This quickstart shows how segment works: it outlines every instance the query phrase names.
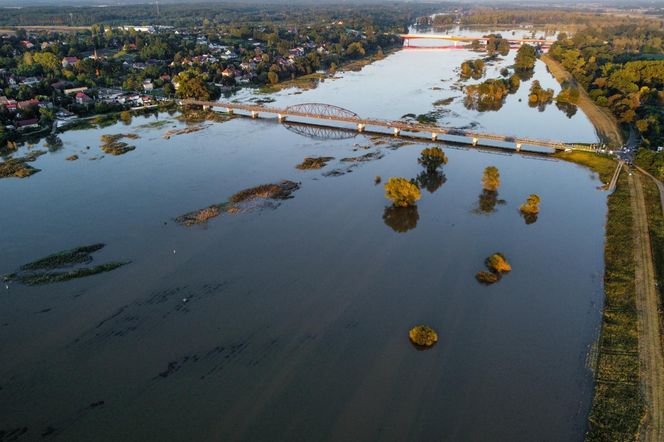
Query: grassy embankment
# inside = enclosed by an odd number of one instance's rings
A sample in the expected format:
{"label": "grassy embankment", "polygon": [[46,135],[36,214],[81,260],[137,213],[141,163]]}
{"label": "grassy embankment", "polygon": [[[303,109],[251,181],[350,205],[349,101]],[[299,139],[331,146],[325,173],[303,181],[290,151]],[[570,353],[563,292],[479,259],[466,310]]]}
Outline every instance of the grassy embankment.
{"label": "grassy embankment", "polygon": [[569,152],[557,152],[554,157],[567,161],[579,164],[587,167],[598,173],[602,182],[606,185],[610,182],[615,171],[617,164],[615,160],[611,156],[581,151],[573,151]]}
{"label": "grassy embankment", "polygon": [[[637,316],[635,294],[635,265],[633,223],[627,175],[624,171],[620,176],[615,192],[608,197],[608,211],[606,228],[604,289],[605,298],[595,375],[595,388],[586,441],[627,441],[636,439],[640,423],[644,415],[644,405],[640,390]],[[603,182],[609,182],[616,166],[615,160],[605,156],[583,152],[558,153],[559,158],[584,165],[599,173]]]}
{"label": "grassy embankment", "polygon": [[[664,305],[664,215],[662,211],[659,189],[650,177],[642,176],[641,180],[644,185],[644,191],[646,208],[648,219],[648,224],[657,282],[661,298],[662,305]],[[664,323],[664,317],[662,322]]]}
{"label": "grassy embankment", "polygon": [[601,141],[611,147],[621,146],[623,143],[623,135],[615,118],[608,109],[599,107],[590,97],[582,86],[578,84],[571,74],[567,71],[557,61],[545,54],[540,57],[547,66],[551,73],[561,85],[568,84],[574,85],[579,91],[578,105],[594,126]]}

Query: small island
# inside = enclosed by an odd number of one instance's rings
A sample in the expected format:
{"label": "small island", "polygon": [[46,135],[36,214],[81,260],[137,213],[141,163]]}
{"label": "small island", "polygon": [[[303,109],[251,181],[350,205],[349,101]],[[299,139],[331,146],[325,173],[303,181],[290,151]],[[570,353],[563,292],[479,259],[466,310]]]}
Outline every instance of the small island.
{"label": "small island", "polygon": [[423,347],[427,348],[433,346],[438,340],[438,336],[436,332],[431,327],[424,325],[419,325],[412,328],[409,332],[409,337],[412,343],[419,347]]}

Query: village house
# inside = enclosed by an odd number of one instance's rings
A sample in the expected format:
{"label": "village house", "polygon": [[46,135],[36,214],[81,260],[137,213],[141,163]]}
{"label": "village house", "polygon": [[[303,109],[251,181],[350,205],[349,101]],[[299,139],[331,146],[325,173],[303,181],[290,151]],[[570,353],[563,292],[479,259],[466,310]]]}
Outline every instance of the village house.
{"label": "village house", "polygon": [[33,98],[33,99],[21,101],[20,100],[17,104],[17,108],[20,110],[27,110],[34,107],[39,106],[40,103],[39,100]]}
{"label": "village house", "polygon": [[69,67],[73,65],[79,61],[80,60],[76,57],[64,57],[61,62],[62,67],[65,68]]}
{"label": "village house", "polygon": [[88,87],[78,87],[76,88],[66,89],[63,91],[65,95],[69,95],[74,93],[87,91],[88,89]]}
{"label": "village house", "polygon": [[151,79],[147,79],[143,81],[142,86],[145,91],[152,91],[154,88],[154,84]]}
{"label": "village house", "polygon": [[37,118],[33,118],[31,119],[21,120],[16,123],[18,130],[23,130],[33,128],[37,128],[39,127],[38,122],[39,124],[39,120]]}
{"label": "village house", "polygon": [[76,92],[75,100],[77,104],[82,105],[86,105],[86,106],[92,103],[94,101],[89,96],[82,92],[78,92],[77,94]]}
{"label": "village house", "polygon": [[241,71],[237,71],[234,66],[230,66],[228,67],[222,71],[222,76],[224,77],[233,78],[241,75]]}

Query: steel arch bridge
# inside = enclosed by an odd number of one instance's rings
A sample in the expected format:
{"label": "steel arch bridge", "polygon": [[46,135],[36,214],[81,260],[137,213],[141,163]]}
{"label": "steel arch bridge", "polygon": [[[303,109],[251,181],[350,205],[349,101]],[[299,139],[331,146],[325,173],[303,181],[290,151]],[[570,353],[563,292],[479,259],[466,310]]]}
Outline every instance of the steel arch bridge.
{"label": "steel arch bridge", "polygon": [[286,112],[304,115],[314,115],[318,117],[326,117],[333,119],[360,120],[360,116],[356,113],[338,106],[320,103],[303,103],[286,107]]}
{"label": "steel arch bridge", "polygon": [[341,140],[354,138],[359,134],[353,130],[345,130],[341,128],[334,128],[302,124],[295,124],[287,122],[283,126],[288,130],[299,135],[319,141],[337,140]]}

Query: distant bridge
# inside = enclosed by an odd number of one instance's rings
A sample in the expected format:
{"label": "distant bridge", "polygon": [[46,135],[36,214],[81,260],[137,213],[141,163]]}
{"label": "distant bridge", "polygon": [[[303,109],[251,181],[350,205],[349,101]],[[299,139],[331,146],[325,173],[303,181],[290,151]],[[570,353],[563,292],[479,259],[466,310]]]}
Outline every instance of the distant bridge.
{"label": "distant bridge", "polygon": [[[415,40],[419,39],[436,40],[442,40],[462,42],[482,41],[487,42],[490,37],[479,37],[459,36],[439,34],[403,34],[399,36],[405,40]],[[505,38],[508,42],[521,44],[526,43],[549,45],[555,43],[555,40],[551,40],[530,38]]]}
{"label": "distant bridge", "polygon": [[387,128],[396,136],[400,136],[403,131],[416,134],[427,134],[427,138],[436,141],[445,136],[460,137],[462,141],[452,139],[451,141],[476,146],[503,147],[485,143],[489,141],[508,143],[512,144],[517,152],[525,145],[563,150],[575,149],[584,150],[592,150],[593,146],[556,141],[518,137],[479,132],[424,124],[378,119],[363,118],[351,111],[337,106],[319,103],[307,103],[294,105],[283,108],[279,108],[248,104],[206,101],[191,99],[184,99],[177,102],[183,106],[201,106],[205,109],[219,108],[231,114],[237,111],[243,111],[253,118],[259,118],[260,114],[268,114],[275,115],[279,122],[285,123],[286,119],[295,117],[318,120],[315,126],[321,128],[346,129],[333,123],[351,123],[357,132],[364,132],[368,127]]}

